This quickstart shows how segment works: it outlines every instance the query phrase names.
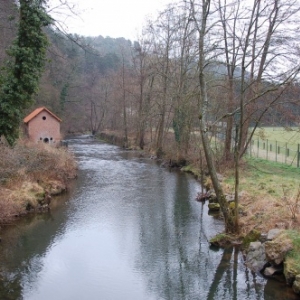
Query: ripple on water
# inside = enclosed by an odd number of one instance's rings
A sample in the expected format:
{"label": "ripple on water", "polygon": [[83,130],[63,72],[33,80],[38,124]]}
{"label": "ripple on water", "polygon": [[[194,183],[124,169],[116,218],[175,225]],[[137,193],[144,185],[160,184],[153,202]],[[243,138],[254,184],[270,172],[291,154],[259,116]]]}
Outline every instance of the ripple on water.
{"label": "ripple on water", "polygon": [[[10,254],[2,264],[0,271],[6,268],[6,274],[19,274],[14,280],[13,290],[19,288],[20,297],[14,298],[27,300],[44,299],[74,300],[89,299],[137,300],[182,299],[250,299],[295,299],[284,291],[284,298],[278,298],[279,292],[283,295],[283,287],[270,286],[269,282],[253,274],[246,269],[240,252],[234,249],[216,249],[209,247],[208,239],[218,232],[223,231],[223,222],[207,214],[207,205],[196,202],[194,197],[200,189],[199,183],[188,175],[169,171],[156,165],[153,161],[137,158],[133,154],[122,150],[115,146],[99,143],[92,139],[71,140],[70,147],[78,159],[80,168],[75,190],[71,193],[66,205],[57,210],[53,210],[47,219],[30,224],[24,232],[16,232],[15,242],[10,248]],[[3,286],[0,290],[0,298],[6,299],[10,291]]]}

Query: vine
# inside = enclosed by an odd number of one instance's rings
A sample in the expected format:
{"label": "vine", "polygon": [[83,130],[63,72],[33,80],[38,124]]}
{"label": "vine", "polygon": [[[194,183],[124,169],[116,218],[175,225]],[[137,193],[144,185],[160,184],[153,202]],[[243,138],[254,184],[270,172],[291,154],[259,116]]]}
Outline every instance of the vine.
{"label": "vine", "polygon": [[52,20],[45,10],[45,5],[47,0],[20,0],[18,32],[17,36],[13,44],[8,51],[8,54],[11,58],[5,69],[5,75],[1,78],[0,97],[0,138],[3,134],[10,145],[13,145],[19,135],[19,127],[22,115],[24,110],[32,105],[33,101],[33,96],[38,90],[39,81],[46,61],[46,52],[48,44],[48,40],[43,28],[51,24]]}

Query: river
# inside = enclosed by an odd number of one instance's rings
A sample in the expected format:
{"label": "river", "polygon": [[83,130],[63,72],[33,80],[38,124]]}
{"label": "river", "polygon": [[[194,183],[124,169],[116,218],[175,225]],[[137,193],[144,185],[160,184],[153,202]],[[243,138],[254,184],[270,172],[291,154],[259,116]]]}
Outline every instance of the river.
{"label": "river", "polygon": [[2,241],[0,245],[0,299],[51,300],[102,300],[219,299],[298,299],[284,283],[266,279],[251,272],[244,265],[242,254],[236,249],[216,249],[209,246],[208,239],[223,230],[223,222],[218,218],[208,215],[207,204],[195,202],[195,197],[200,188],[199,183],[190,175],[162,168],[154,161],[147,158],[140,157],[138,153],[126,151],[118,147],[82,137],[69,141],[70,148],[76,155],[79,166],[78,176],[67,194],[52,200],[50,212],[21,219],[15,224],[1,231]]}

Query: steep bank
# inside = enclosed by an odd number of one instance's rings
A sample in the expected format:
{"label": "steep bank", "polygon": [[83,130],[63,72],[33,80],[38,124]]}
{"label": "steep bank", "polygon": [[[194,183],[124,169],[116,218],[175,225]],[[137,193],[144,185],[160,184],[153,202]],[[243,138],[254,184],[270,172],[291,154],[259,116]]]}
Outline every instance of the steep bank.
{"label": "steep bank", "polygon": [[43,143],[41,144],[35,144],[25,141],[20,141],[12,148],[0,143],[1,158],[0,156],[0,224],[11,222],[16,217],[30,212],[47,210],[51,204],[51,197],[67,190],[67,186],[68,180],[76,176],[76,163],[72,154],[65,147],[55,148]]}

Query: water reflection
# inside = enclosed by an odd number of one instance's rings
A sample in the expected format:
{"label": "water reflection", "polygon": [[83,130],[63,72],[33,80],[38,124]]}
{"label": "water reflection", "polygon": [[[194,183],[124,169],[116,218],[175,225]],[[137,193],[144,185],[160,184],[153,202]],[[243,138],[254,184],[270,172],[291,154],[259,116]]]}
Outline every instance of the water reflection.
{"label": "water reflection", "polygon": [[77,140],[69,142],[79,160],[80,173],[73,192],[66,199],[60,199],[49,214],[32,217],[22,220],[16,228],[11,228],[2,234],[4,242],[0,246],[0,299],[73,299],[146,299],[296,299],[289,289],[254,275],[245,268],[241,254],[237,249],[213,249],[209,247],[208,239],[223,229],[223,223],[216,218],[208,216],[207,205],[196,202],[194,198],[200,188],[198,183],[188,175],[171,172],[158,166],[153,161],[141,158],[136,153],[123,151],[116,147],[91,140]]}

